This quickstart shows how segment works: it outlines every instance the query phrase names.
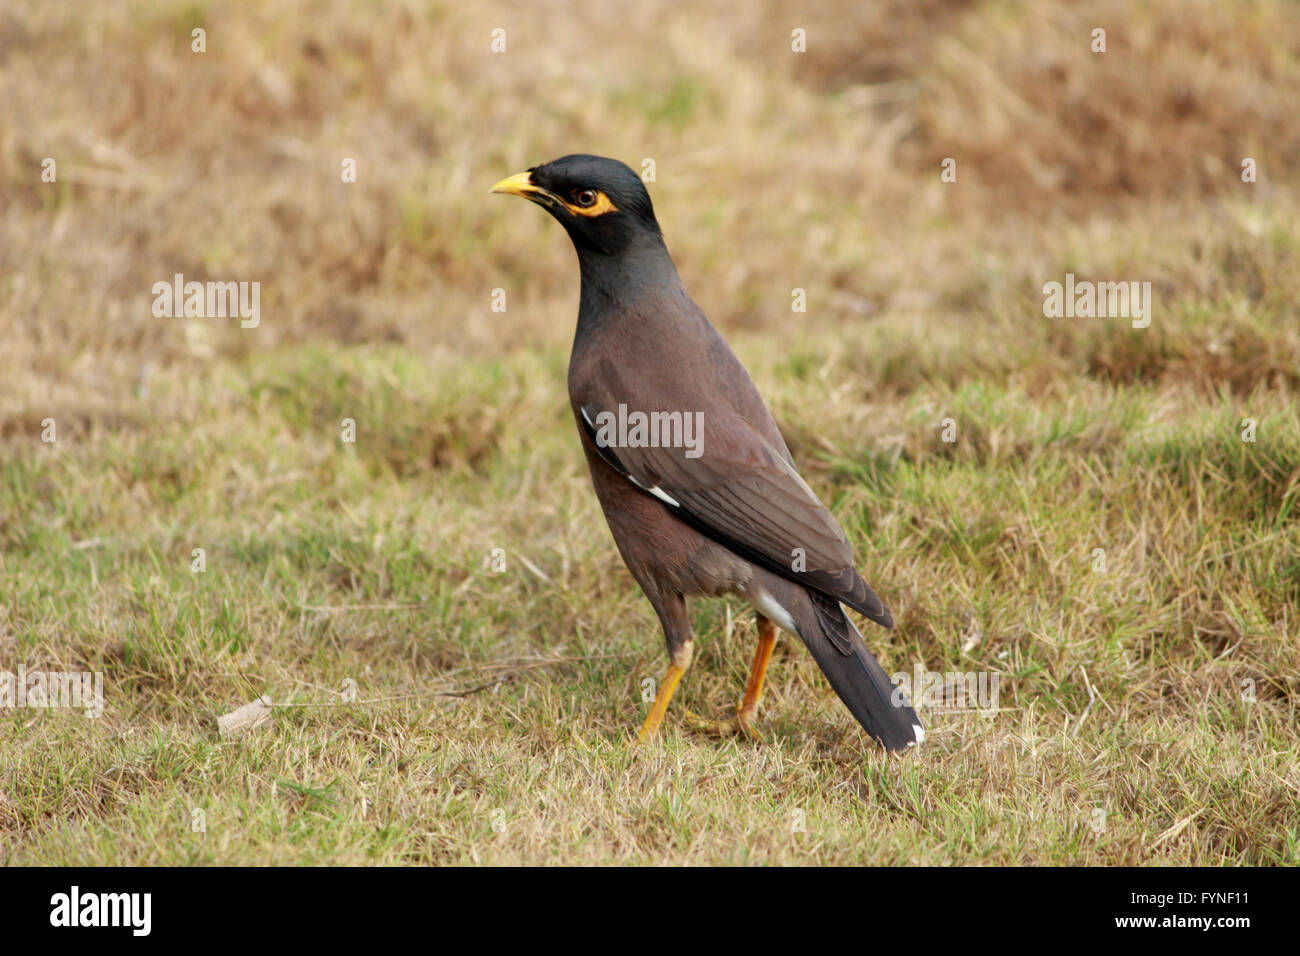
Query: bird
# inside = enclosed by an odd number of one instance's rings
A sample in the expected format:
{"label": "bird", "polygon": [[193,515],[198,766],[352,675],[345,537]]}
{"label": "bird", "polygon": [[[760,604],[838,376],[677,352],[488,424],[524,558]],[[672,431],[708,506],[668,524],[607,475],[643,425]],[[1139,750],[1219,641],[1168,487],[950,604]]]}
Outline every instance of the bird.
{"label": "bird", "polygon": [[778,627],[804,643],[837,695],[868,735],[889,751],[907,750],[925,739],[920,719],[865,644],[844,606],[889,630],[895,626],[891,613],[854,566],[853,549],[843,529],[801,476],[774,418],[742,363],[683,287],[641,176],[621,161],[588,154],[570,154],[503,179],[490,192],[519,196],[540,205],[565,228],[576,250],[580,276],[579,309],[567,376],[569,398],[595,492],[621,557],[652,606],[663,629],[670,664],[637,736],[643,744],[657,735],[677,686],[693,661],[694,637],[685,599],[732,595],[748,601],[756,611],[757,643],[748,683],[734,717],[710,723],[687,711],[687,718],[711,731],[761,736],[754,724]]}

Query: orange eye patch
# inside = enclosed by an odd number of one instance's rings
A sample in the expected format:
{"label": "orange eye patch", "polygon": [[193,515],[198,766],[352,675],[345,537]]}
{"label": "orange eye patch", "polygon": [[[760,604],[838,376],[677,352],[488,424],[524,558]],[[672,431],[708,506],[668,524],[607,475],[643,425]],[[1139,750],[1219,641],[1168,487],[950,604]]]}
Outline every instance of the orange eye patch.
{"label": "orange eye patch", "polygon": [[592,189],[578,189],[573,192],[568,200],[562,200],[565,207],[571,212],[577,215],[589,217],[596,217],[612,211],[618,211],[616,207],[604,192]]}

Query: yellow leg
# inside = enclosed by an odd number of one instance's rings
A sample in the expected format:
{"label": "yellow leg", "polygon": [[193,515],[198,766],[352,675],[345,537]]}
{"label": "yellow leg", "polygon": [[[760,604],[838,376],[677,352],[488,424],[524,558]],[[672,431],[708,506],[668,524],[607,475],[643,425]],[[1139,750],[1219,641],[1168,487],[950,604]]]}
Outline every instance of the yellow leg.
{"label": "yellow leg", "polygon": [[766,618],[760,618],[758,644],[744,698],[738,712],[738,717],[744,722],[755,714],[762,695],[766,672],[775,643],[776,631],[774,624]]}
{"label": "yellow leg", "polygon": [[685,667],[673,660],[663,681],[660,685],[653,705],[638,734],[639,742],[644,743],[656,735],[664,717],[671,699],[685,671]]}
{"label": "yellow leg", "polygon": [[734,718],[723,721],[711,721],[687,711],[686,716],[696,728],[708,733],[724,735],[740,732],[761,739],[761,735],[751,726],[751,720],[756,713],[765,682],[765,675],[775,643],[776,627],[771,621],[760,615],[758,619],[759,638],[744,697]]}

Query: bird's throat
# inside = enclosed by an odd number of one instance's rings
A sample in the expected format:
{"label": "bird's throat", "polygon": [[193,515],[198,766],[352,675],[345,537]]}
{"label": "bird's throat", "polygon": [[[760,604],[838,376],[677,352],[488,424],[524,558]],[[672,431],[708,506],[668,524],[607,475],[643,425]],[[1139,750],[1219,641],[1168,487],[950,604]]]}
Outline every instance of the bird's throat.
{"label": "bird's throat", "polygon": [[663,242],[654,236],[654,240],[638,243],[613,256],[578,247],[581,281],[578,336],[625,316],[638,314],[653,299],[667,295],[674,296],[681,291],[681,282],[674,264]]}

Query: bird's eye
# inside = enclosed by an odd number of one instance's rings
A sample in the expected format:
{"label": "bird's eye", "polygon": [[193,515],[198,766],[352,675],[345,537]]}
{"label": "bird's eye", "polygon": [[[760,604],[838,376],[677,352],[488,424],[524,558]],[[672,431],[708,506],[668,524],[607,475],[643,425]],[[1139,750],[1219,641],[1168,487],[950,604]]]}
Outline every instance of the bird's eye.
{"label": "bird's eye", "polygon": [[597,202],[597,192],[592,189],[575,189],[572,194],[572,198],[575,205],[582,207],[591,207]]}

